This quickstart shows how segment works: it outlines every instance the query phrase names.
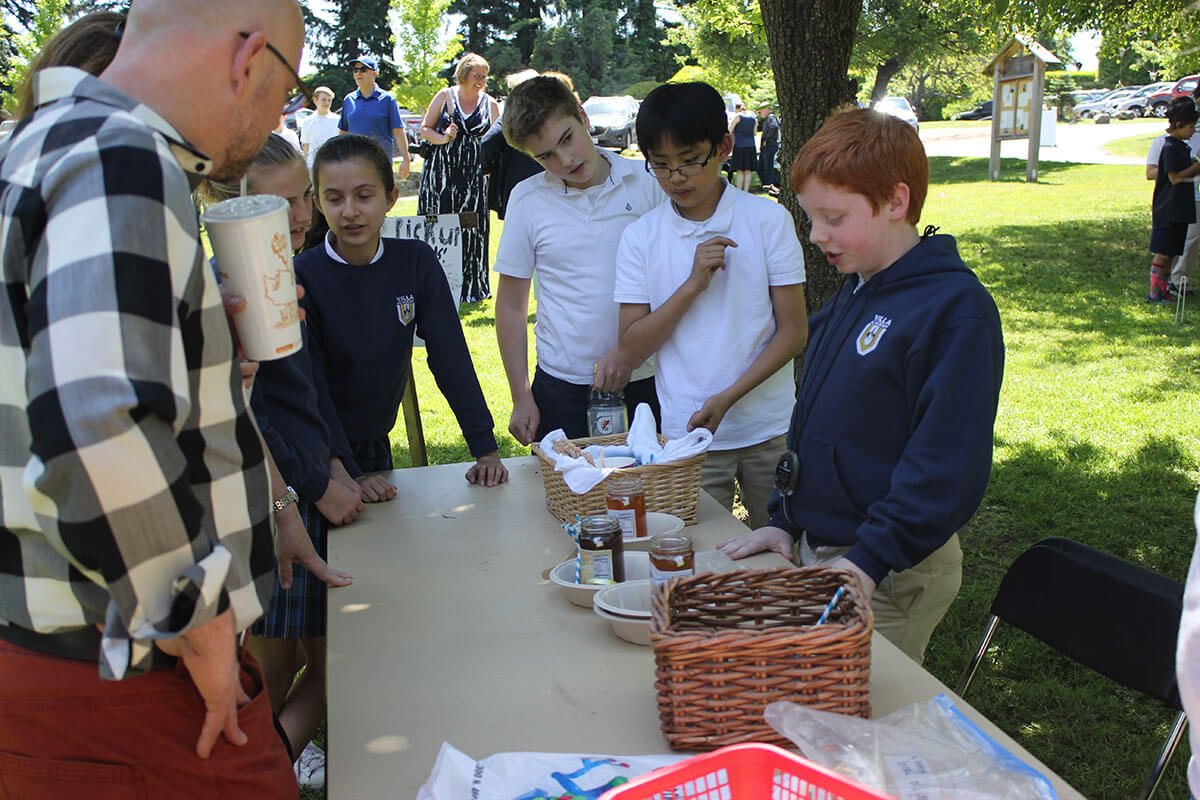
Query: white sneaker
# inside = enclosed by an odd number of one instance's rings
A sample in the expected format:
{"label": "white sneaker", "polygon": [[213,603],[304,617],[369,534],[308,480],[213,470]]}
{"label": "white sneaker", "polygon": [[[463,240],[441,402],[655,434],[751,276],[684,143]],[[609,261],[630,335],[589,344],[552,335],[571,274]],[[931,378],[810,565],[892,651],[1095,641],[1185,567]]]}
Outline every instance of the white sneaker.
{"label": "white sneaker", "polygon": [[325,753],[321,748],[310,742],[306,746],[294,766],[298,784],[309,788],[320,789],[324,787],[326,778],[326,758]]}

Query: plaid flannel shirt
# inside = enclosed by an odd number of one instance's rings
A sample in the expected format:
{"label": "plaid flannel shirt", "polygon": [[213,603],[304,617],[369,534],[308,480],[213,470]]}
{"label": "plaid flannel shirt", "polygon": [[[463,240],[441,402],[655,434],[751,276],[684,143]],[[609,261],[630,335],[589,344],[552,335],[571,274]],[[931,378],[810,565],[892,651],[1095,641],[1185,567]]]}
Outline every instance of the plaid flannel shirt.
{"label": "plaid flannel shirt", "polygon": [[120,679],[149,669],[152,640],[173,637],[232,607],[239,631],[262,614],[273,587],[274,562],[265,449],[244,398],[234,345],[218,287],[203,254],[188,174],[205,174],[212,166],[158,115],[118,90],[74,68],[53,68],[36,74],[36,109],[0,148],[0,266],[5,292],[0,299],[0,620],[45,633],[102,625],[100,676]]}

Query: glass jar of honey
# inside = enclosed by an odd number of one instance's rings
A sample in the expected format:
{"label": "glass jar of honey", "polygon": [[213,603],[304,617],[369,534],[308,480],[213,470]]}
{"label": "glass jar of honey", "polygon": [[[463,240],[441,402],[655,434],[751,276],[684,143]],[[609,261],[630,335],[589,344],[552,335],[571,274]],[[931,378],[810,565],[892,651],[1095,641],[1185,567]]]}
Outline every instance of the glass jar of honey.
{"label": "glass jar of honey", "polygon": [[623,537],[620,526],[615,518],[606,514],[583,516],[578,537],[579,582],[586,584],[609,584],[625,581]]}
{"label": "glass jar of honey", "polygon": [[667,533],[654,536],[650,544],[650,570],[652,584],[657,586],[675,577],[686,577],[694,574],[694,553],[691,538],[681,533]]}
{"label": "glass jar of honey", "polygon": [[623,538],[627,540],[645,538],[647,533],[645,493],[643,480],[635,475],[616,472],[605,481],[609,514],[618,520],[622,531]]}

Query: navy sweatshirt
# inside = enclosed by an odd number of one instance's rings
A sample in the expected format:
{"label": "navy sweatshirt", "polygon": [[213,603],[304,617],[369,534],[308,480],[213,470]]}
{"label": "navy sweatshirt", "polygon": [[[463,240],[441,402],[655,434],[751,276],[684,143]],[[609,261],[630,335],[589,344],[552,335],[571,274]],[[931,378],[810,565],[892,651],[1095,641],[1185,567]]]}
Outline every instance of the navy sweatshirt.
{"label": "navy sweatshirt", "polygon": [[850,546],[847,557],[875,580],[917,564],[942,545],[970,518],[980,503],[990,475],[994,426],[1003,371],[1004,350],[999,315],[990,294],[960,259],[952,236],[927,236],[900,259],[854,291],[858,281],[852,277],[810,321],[810,347],[787,438],[788,448],[799,455],[796,491],[786,502],[790,525],[777,494],[770,500],[771,524],[798,535],[806,530],[813,545]]}
{"label": "navy sweatshirt", "polygon": [[444,273],[431,247],[420,241],[383,238],[384,252],[379,261],[366,265],[350,265],[330,259],[323,245],[307,251],[294,260],[299,282],[307,289],[303,303],[317,354],[341,425],[350,443],[367,442],[385,438],[394,426],[409,371],[414,332],[426,342],[429,368],[456,417],[471,454],[477,457],[496,450],[492,419],[479,384]]}

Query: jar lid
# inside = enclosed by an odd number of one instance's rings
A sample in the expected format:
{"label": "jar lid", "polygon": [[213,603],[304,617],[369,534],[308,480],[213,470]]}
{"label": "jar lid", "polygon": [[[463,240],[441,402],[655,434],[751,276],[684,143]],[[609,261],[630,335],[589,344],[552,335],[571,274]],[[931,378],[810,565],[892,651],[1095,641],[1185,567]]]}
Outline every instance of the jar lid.
{"label": "jar lid", "polygon": [[608,514],[596,514],[581,517],[581,532],[598,533],[605,533],[620,530],[620,524],[617,518]]}
{"label": "jar lid", "polygon": [[688,536],[680,533],[666,533],[653,536],[650,543],[651,550],[666,553],[671,553],[690,552],[693,547],[692,539]]}

